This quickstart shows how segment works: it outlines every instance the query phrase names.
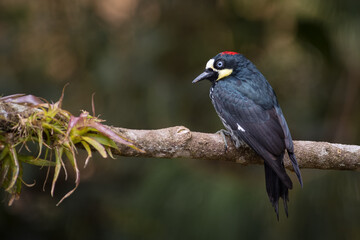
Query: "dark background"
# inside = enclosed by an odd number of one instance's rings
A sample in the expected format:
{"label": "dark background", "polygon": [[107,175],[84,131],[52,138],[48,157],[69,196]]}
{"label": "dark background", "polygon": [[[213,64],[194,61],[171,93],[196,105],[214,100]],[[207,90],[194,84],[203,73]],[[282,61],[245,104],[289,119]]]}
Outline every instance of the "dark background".
{"label": "dark background", "polygon": [[[66,0],[48,1],[2,0],[0,4],[0,78],[1,94],[30,93],[57,102],[64,84],[70,83],[65,92],[64,107],[77,116],[82,108],[91,111],[91,94],[95,92],[96,112],[111,125],[130,128],[151,129],[181,125],[197,131],[215,132],[223,127],[208,98],[209,82],[192,86],[191,81],[203,70],[207,60],[223,50],[240,51],[257,65],[276,91],[294,139],[326,141],[348,144],[360,144],[360,94],[360,1],[353,0],[257,1],[225,0],[212,1],[138,0]],[[46,169],[27,166],[24,181],[30,183],[36,182],[35,188],[24,187],[21,197],[12,207],[7,207],[7,197],[2,190],[0,210],[0,239],[296,239],[360,239],[360,176],[358,172],[342,171],[303,170],[304,189],[296,182],[290,194],[289,219],[285,217],[281,206],[280,223],[276,218],[265,191],[263,166],[242,167],[232,163],[186,160],[127,158],[119,157],[115,160],[95,157],[81,173],[81,183],[76,192],[59,206],[55,206],[58,200],[73,187],[73,179],[58,182],[55,197],[51,199],[49,182],[42,192]]]}

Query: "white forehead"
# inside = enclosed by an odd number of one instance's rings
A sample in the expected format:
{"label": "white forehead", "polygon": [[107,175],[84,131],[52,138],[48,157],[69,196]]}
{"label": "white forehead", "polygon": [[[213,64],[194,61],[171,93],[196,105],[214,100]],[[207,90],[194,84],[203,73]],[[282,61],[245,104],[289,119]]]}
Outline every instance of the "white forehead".
{"label": "white forehead", "polygon": [[208,68],[213,69],[214,69],[214,62],[215,60],[214,59],[210,59],[207,63],[206,65],[206,69],[210,69]]}

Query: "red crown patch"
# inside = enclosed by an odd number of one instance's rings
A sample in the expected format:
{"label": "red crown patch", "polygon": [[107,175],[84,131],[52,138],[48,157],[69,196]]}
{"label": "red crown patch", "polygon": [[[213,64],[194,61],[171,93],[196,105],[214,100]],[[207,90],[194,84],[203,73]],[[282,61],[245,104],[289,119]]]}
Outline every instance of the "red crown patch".
{"label": "red crown patch", "polygon": [[220,53],[222,54],[220,55],[235,55],[239,54],[239,53],[231,51],[225,51]]}

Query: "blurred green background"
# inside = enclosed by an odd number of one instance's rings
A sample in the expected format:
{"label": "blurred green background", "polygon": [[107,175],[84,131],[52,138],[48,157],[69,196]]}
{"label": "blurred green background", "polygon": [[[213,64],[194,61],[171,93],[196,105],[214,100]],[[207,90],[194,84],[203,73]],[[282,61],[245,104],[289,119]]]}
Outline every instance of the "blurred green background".
{"label": "blurred green background", "polygon": [[[63,106],[75,115],[82,109],[91,110],[91,94],[95,92],[96,112],[111,125],[130,128],[151,129],[181,125],[197,131],[215,132],[223,127],[208,97],[209,83],[192,85],[191,81],[203,70],[207,60],[223,50],[240,51],[255,63],[275,89],[295,140],[314,140],[353,144],[360,144],[360,66],[360,0],[327,0],[281,1],[201,0],[197,1],[163,0],[68,0],[46,1],[2,0],[0,4],[0,78],[1,94],[29,93],[54,101],[58,100],[64,85],[68,82]],[[259,239],[360,239],[360,176],[358,172],[340,171],[303,170],[304,188],[295,183],[290,195],[289,218],[285,217],[281,206],[280,222],[276,222],[276,217],[266,194],[262,166],[242,167],[232,163],[186,160],[128,158],[104,159],[97,157],[81,173],[81,183],[76,192],[59,206],[54,206],[60,198],[73,187],[73,180],[58,181],[55,198],[51,198],[49,184],[41,191],[47,170],[29,166],[24,181],[31,184],[36,179],[35,188],[24,187],[21,198],[8,208],[5,194],[1,192],[0,219],[0,239]]]}

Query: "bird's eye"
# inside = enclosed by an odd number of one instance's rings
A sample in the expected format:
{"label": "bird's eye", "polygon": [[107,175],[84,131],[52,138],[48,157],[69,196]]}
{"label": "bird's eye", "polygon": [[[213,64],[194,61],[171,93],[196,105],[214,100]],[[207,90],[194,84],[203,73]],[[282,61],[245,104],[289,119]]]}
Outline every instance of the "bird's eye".
{"label": "bird's eye", "polygon": [[216,60],[215,67],[215,68],[219,69],[223,69],[225,66],[225,62],[222,60],[218,60],[217,62]]}

